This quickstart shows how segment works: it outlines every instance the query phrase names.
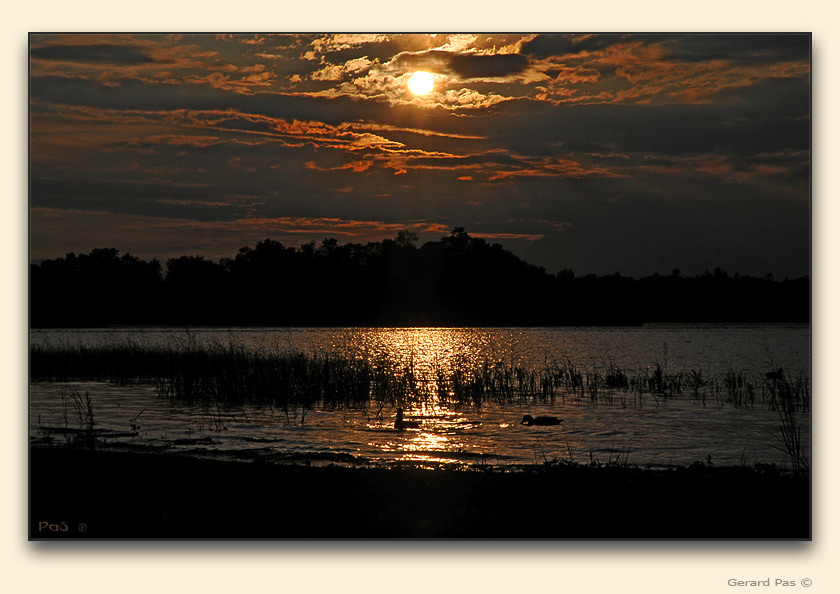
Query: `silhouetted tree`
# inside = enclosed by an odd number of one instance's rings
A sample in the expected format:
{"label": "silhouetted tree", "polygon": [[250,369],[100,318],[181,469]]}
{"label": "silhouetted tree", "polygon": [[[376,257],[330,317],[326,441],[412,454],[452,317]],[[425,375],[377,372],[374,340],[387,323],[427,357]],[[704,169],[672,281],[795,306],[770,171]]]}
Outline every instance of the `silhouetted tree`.
{"label": "silhouetted tree", "polygon": [[167,261],[165,279],[158,260],[146,262],[112,248],[99,248],[86,255],[72,255],[31,265],[31,322],[34,327],[150,324],[293,325],[526,325],[633,324],[645,322],[807,322],[810,318],[810,279],[775,281],[771,275],[752,277],[719,269],[688,278],[675,269],[667,276],[656,274],[636,280],[619,274],[578,276],[568,268],[553,274],[525,262],[499,244],[469,235],[463,227],[455,227],[449,235],[416,248],[416,234],[401,230],[395,238],[364,244],[339,244],[335,238],[325,238],[319,245],[312,241],[293,249],[269,238],[241,249],[234,257],[212,262],[201,256],[184,256]]}
{"label": "silhouetted tree", "polygon": [[212,324],[222,322],[228,315],[232,304],[227,302],[225,289],[228,285],[228,271],[220,264],[206,260],[201,256],[182,256],[167,261],[166,287],[170,316],[180,324]]}
{"label": "silhouetted tree", "polygon": [[163,282],[160,263],[155,259],[148,263],[128,254],[120,255],[116,248],[96,248],[86,255],[67,254],[65,258],[44,261],[31,267],[31,319],[33,326],[78,326],[99,325],[103,323],[125,325],[154,323],[161,319]]}

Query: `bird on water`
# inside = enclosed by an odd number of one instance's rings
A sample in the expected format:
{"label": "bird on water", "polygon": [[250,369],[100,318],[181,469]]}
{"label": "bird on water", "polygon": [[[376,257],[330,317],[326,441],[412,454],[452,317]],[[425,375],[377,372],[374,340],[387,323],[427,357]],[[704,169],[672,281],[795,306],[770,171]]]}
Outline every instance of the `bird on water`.
{"label": "bird on water", "polygon": [[419,428],[421,423],[414,421],[410,421],[404,420],[404,414],[402,408],[397,408],[397,416],[394,424],[394,428],[399,430],[402,429],[406,429]]}
{"label": "bird on water", "polygon": [[782,368],[779,368],[778,370],[766,373],[765,374],[766,379],[771,381],[776,380],[784,380],[784,372]]}
{"label": "bird on water", "polygon": [[523,424],[529,426],[536,425],[541,426],[558,425],[562,423],[563,419],[551,416],[539,416],[535,418],[526,414],[523,418],[520,424]]}

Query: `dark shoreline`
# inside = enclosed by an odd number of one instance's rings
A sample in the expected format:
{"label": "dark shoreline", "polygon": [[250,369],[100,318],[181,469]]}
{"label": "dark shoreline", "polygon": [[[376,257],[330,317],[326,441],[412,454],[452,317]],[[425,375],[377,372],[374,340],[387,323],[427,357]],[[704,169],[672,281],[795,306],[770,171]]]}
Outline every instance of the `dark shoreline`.
{"label": "dark shoreline", "polygon": [[674,470],[645,470],[634,467],[591,467],[580,465],[553,465],[522,471],[479,470],[359,468],[221,461],[173,454],[102,451],[60,447],[31,447],[30,452],[30,540],[240,539],[342,539],[701,540],[811,540],[811,491],[809,474],[783,472],[774,468],[710,467],[698,464]]}
{"label": "dark shoreline", "polygon": [[[418,246],[405,235],[372,243],[339,245],[334,238],[325,238],[320,249],[313,242],[296,249],[268,238],[216,263],[198,256],[173,258],[164,263],[143,260],[112,247],[30,264],[32,328],[162,324],[178,326],[214,325],[229,326],[521,327],[536,326],[631,326],[654,322],[805,322],[810,322],[810,276],[776,281],[771,273],[761,277],[728,273],[720,268],[686,277],[679,270],[638,278],[615,274],[579,276],[569,269],[552,272],[524,261],[498,243],[491,244],[481,237],[471,237],[463,227],[455,227],[449,236]],[[289,291],[287,287],[307,287],[307,291]]]}

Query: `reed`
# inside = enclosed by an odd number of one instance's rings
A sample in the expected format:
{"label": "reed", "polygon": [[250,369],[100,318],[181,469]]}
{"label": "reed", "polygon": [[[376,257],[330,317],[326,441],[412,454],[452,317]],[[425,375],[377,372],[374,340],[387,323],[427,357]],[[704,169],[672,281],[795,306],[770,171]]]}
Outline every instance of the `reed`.
{"label": "reed", "polygon": [[[92,399],[86,391],[83,397],[75,388],[62,388],[60,392],[65,426],[65,436],[71,445],[85,447],[94,447],[97,442],[95,427],[96,423]],[[79,429],[71,431],[70,427],[69,410],[71,406],[79,423]]]}
{"label": "reed", "polygon": [[[668,372],[667,359],[630,374],[611,361],[604,366],[583,370],[570,360],[534,366],[486,360],[477,364],[463,361],[418,372],[412,360],[403,365],[385,357],[373,359],[330,352],[303,353],[248,350],[232,343],[200,346],[189,340],[160,346],[120,345],[61,347],[32,346],[30,359],[32,380],[70,381],[89,380],[123,383],[139,382],[153,385],[162,398],[204,408],[219,407],[224,410],[246,406],[278,408],[290,419],[304,418],[311,408],[375,410],[434,403],[480,408],[486,404],[509,405],[554,405],[558,399],[564,404],[643,407],[650,402],[659,407],[663,398],[675,398],[687,391],[691,402],[739,407],[764,406],[771,410],[807,412],[811,406],[806,377],[774,372],[773,379],[756,379],[741,371],[729,370],[723,378],[707,378],[701,370]],[[794,430],[786,434],[795,448]]]}
{"label": "reed", "polygon": [[330,408],[365,408],[373,395],[379,399],[399,403],[410,397],[409,377],[359,359],[349,359],[330,354],[272,354],[252,352],[236,346],[219,347],[215,346],[197,348],[104,346],[100,347],[48,348],[34,347],[31,352],[31,378],[58,381],[92,380],[119,383],[141,382],[153,385],[161,397],[184,403],[206,406],[239,407],[243,405],[279,407],[287,412],[310,408],[316,404]]}
{"label": "reed", "polygon": [[618,390],[626,392],[629,390],[630,382],[627,374],[618,367],[614,362],[610,361],[608,370],[604,378],[604,384],[606,388],[613,390]]}
{"label": "reed", "polygon": [[702,370],[689,370],[685,375],[685,383],[686,389],[690,390],[692,396],[692,400],[706,407],[706,397],[708,382],[704,376]]}
{"label": "reed", "polygon": [[767,373],[765,379],[765,386],[769,394],[772,405],[778,412],[780,421],[778,438],[781,446],[773,446],[787,454],[795,470],[809,470],[809,463],[802,437],[802,428],[799,415],[810,411],[810,395],[807,383],[801,374],[794,380],[787,375],[782,369]]}
{"label": "reed", "polygon": [[746,373],[742,371],[737,372],[729,368],[723,382],[728,395],[728,401],[736,407],[743,407],[754,408],[756,399],[757,387],[757,383],[752,379],[747,377]]}

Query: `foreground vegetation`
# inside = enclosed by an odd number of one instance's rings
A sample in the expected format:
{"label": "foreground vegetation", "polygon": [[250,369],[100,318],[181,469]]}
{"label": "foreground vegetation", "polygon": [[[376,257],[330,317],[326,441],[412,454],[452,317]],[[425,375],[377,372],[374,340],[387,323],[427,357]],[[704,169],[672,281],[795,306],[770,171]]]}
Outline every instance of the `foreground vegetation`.
{"label": "foreground vegetation", "polygon": [[156,260],[146,261],[109,247],[44,261],[31,267],[31,321],[33,328],[117,325],[418,326],[526,326],[639,324],[645,322],[808,322],[810,318],[810,279],[779,279],[730,274],[720,269],[688,277],[676,270],[635,280],[618,274],[577,276],[572,270],[550,271],[529,264],[501,246],[469,235],[463,228],[455,228],[448,237],[416,247],[417,238],[408,231],[377,243],[340,245],[334,238],[293,248],[268,239],[215,262],[196,255],[172,258],[163,266]]}
{"label": "foreground vegetation", "polygon": [[[780,472],[770,467],[742,468],[714,468],[703,465],[664,471],[643,470],[630,466],[595,467],[569,464],[540,466],[519,472],[363,468],[280,465],[266,459],[235,463],[158,453],[115,452],[56,447],[31,449],[30,539],[235,538],[240,539],[375,538],[658,539],[810,539],[810,475]],[[56,489],[55,485],[73,485],[73,489]]]}

